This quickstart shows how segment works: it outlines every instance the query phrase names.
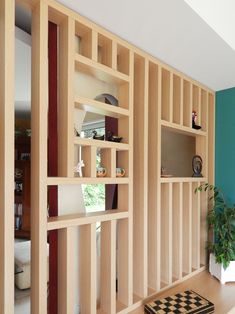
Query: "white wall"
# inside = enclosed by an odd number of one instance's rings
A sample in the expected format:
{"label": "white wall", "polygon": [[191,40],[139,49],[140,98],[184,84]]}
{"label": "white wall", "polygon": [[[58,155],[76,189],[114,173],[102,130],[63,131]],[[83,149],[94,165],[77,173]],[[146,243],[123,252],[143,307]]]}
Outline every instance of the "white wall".
{"label": "white wall", "polygon": [[17,27],[15,27],[15,107],[18,117],[25,117],[30,114],[31,100],[31,36]]}

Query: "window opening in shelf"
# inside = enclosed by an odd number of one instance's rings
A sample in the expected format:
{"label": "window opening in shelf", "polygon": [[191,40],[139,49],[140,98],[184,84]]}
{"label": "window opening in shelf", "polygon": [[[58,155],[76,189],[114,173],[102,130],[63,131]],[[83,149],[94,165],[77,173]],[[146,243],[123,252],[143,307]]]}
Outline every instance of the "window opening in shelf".
{"label": "window opening in shelf", "polygon": [[84,199],[84,203],[86,211],[87,212],[95,212],[104,211],[105,209],[105,185],[103,184],[83,184],[82,186],[82,190]]}
{"label": "window opening in shelf", "polygon": [[87,138],[92,138],[94,134],[93,132],[96,132],[97,136],[101,136],[105,134],[105,121],[103,116],[99,116],[99,115],[87,112],[86,114],[82,128],[82,137]]}

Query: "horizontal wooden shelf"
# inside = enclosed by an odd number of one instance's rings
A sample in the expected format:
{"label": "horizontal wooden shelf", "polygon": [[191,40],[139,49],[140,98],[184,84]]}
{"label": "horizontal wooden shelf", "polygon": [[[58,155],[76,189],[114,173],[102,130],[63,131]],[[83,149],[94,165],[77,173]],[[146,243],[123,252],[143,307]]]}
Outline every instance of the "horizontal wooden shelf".
{"label": "horizontal wooden shelf", "polygon": [[117,118],[119,118],[123,116],[129,116],[129,110],[125,109],[121,107],[115,106],[98,101],[91,99],[79,96],[75,98],[75,107],[79,109],[94,113],[112,117]]}
{"label": "horizontal wooden shelf", "polygon": [[118,84],[128,83],[130,80],[129,76],[102,64],[96,62],[86,57],[80,55],[76,53],[75,56],[75,68],[77,71],[81,71],[86,74],[91,75],[98,79],[102,81]]}
{"label": "horizontal wooden shelf", "polygon": [[129,178],[125,177],[119,178],[114,178],[106,177],[100,178],[94,177],[96,178],[86,177],[81,177],[83,178],[77,177],[70,177],[72,178],[64,177],[48,177],[47,180],[47,184],[48,186],[65,185],[87,184],[129,184]]}
{"label": "horizontal wooden shelf", "polygon": [[161,183],[168,183],[173,182],[174,184],[174,182],[178,183],[183,182],[207,182],[207,178],[203,177],[166,177],[168,178],[164,177],[161,177],[160,180]]}
{"label": "horizontal wooden shelf", "polygon": [[101,148],[114,148],[117,150],[129,150],[129,144],[123,143],[114,142],[108,141],[91,139],[87,138],[75,137],[74,142],[75,145],[88,146],[93,146]]}
{"label": "horizontal wooden shelf", "polygon": [[121,219],[128,218],[130,214],[126,211],[114,210],[108,210],[106,211],[99,212],[85,213],[81,213],[66,215],[48,218],[48,222],[47,227],[48,231],[66,228],[75,226],[79,226],[92,223],[108,221]]}
{"label": "horizontal wooden shelf", "polygon": [[188,127],[174,123],[169,122],[164,120],[161,120],[161,125],[164,127],[169,128],[176,132],[185,134],[191,136],[207,136],[207,132],[199,130],[198,130]]}

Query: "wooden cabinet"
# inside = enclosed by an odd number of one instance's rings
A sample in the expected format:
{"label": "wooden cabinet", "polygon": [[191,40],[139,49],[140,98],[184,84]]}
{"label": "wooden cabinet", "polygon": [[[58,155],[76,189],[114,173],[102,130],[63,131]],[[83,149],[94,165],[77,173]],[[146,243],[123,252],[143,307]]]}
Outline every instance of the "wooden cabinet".
{"label": "wooden cabinet", "polygon": [[30,137],[17,137],[15,143],[15,158],[16,156],[15,165],[15,203],[14,207],[15,213],[15,237],[20,238],[30,238]]}

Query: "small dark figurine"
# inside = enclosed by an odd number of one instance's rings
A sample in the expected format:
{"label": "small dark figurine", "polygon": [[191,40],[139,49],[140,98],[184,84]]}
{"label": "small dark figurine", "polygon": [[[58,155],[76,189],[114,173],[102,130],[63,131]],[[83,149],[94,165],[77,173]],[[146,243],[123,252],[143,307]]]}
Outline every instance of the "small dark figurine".
{"label": "small dark figurine", "polygon": [[192,164],[193,173],[192,177],[202,177],[202,173],[201,175],[202,169],[202,159],[199,155],[195,155],[194,157],[193,155]]}
{"label": "small dark figurine", "polygon": [[201,126],[200,126],[196,124],[197,116],[196,111],[193,110],[192,113],[192,128],[197,129],[197,130],[201,129]]}
{"label": "small dark figurine", "polygon": [[99,134],[98,136],[96,131],[91,132],[93,133],[93,139],[100,140],[104,140],[104,135],[99,136]]}
{"label": "small dark figurine", "polygon": [[107,139],[108,141],[117,142],[121,142],[122,138],[123,137],[119,137],[115,135],[114,136],[112,132],[108,131],[107,135]]}

